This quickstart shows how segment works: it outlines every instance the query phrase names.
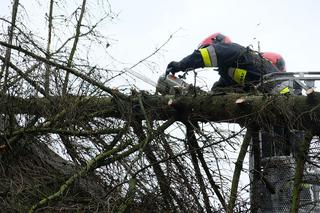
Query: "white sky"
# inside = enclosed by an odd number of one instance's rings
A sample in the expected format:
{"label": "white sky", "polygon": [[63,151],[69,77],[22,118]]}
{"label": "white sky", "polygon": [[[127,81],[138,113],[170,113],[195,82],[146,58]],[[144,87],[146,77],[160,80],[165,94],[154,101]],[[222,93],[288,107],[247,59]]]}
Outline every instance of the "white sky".
{"label": "white sky", "polygon": [[127,46],[127,52],[129,58],[138,57],[137,50],[140,49],[141,53],[150,51],[158,44],[165,40],[172,33],[180,29],[173,41],[165,48],[169,51],[166,55],[167,60],[180,58],[194,50],[199,42],[205,37],[214,32],[219,31],[231,37],[233,41],[245,45],[253,44],[256,45],[258,39],[261,43],[262,50],[270,50],[278,52],[285,56],[289,70],[304,69],[315,69],[320,67],[316,57],[320,44],[320,32],[318,22],[320,19],[320,1],[314,0],[240,0],[225,0],[221,1],[205,0],[163,0],[159,1],[151,0],[139,0],[133,1],[111,0],[111,5],[115,11],[120,11],[119,20],[117,25],[111,29],[119,40],[119,47]]}
{"label": "white sky", "polygon": [[[128,64],[118,64],[118,69],[134,64],[151,53],[174,33],[174,37],[157,56],[150,59],[155,65],[152,70],[144,66],[138,67],[134,70],[156,81],[158,76],[165,71],[166,65],[173,60],[179,60],[192,52],[203,38],[215,32],[221,32],[229,36],[235,42],[245,46],[252,45],[257,49],[257,41],[260,41],[261,51],[273,51],[282,54],[286,61],[288,71],[299,71],[320,70],[320,53],[320,29],[319,25],[320,17],[320,1],[316,0],[199,0],[136,0],[132,1],[124,0],[109,0],[113,11],[120,13],[114,23],[108,23],[102,28],[105,34],[114,38],[108,52],[115,58]],[[44,12],[40,12],[36,6],[30,6],[30,0],[20,0],[29,15],[29,19],[36,19],[43,18]],[[10,0],[0,0],[1,4],[0,11],[1,16],[11,12]],[[210,86],[217,78],[217,74],[209,71],[200,73]],[[79,5],[82,1],[77,1]]]}
{"label": "white sky", "polygon": [[[118,42],[112,49],[114,54],[129,62],[135,62],[147,55],[168,38],[170,34],[178,31],[162,53],[161,57],[152,59],[159,64],[159,73],[164,72],[167,64],[172,60],[179,60],[192,52],[203,38],[215,32],[221,32],[229,36],[235,42],[246,46],[252,44],[256,50],[258,40],[262,51],[273,51],[282,54],[286,61],[288,71],[299,71],[320,70],[320,23],[320,1],[314,0],[217,0],[145,0],[126,1],[122,0],[110,0],[113,10],[120,11],[118,23],[109,29],[117,37]],[[155,76],[150,71],[146,70],[146,74],[150,77]]]}

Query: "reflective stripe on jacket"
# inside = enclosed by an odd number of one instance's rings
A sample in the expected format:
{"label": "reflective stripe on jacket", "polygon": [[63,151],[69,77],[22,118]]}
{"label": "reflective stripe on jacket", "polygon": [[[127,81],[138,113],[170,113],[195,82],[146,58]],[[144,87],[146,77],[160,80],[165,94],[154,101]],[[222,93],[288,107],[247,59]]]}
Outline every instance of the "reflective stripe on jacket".
{"label": "reflective stripe on jacket", "polygon": [[244,85],[247,83],[253,84],[259,81],[262,75],[272,72],[277,72],[277,69],[268,61],[263,58],[257,53],[247,48],[235,43],[228,44],[220,43],[216,43],[218,44],[213,44],[205,48],[199,49],[203,62],[203,67],[218,67],[219,74],[223,78],[231,85],[235,84]]}
{"label": "reflective stripe on jacket", "polygon": [[244,85],[247,73],[247,70],[239,68],[232,68],[232,67],[228,69],[228,74],[234,81],[240,85]]}
{"label": "reflective stripe on jacket", "polygon": [[198,68],[203,67],[217,67],[220,76],[224,83],[224,86],[240,85],[245,86],[250,86],[255,84],[259,82],[261,77],[265,74],[278,71],[276,67],[271,64],[270,62],[265,59],[259,54],[248,48],[235,43],[223,44],[225,43],[216,43],[207,47],[196,50],[191,54],[187,56],[180,61],[180,71],[187,71]]}
{"label": "reflective stripe on jacket", "polygon": [[203,48],[199,49],[200,52],[204,63],[204,67],[216,67],[218,66],[216,53],[214,48],[211,44],[211,46],[206,47],[208,48]]}

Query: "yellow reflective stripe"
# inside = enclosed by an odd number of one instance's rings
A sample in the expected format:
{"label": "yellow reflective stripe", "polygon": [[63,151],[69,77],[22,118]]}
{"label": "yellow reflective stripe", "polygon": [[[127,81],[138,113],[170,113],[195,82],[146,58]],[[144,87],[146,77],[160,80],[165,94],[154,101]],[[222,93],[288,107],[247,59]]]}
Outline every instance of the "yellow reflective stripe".
{"label": "yellow reflective stripe", "polygon": [[280,91],[280,94],[285,94],[290,92],[289,87],[286,87]]}
{"label": "yellow reflective stripe", "polygon": [[212,65],[209,53],[207,48],[202,48],[198,50],[200,51],[205,67],[212,67]]}
{"label": "yellow reflective stripe", "polygon": [[239,84],[242,85],[244,85],[245,78],[247,73],[247,70],[242,69],[238,68],[237,67],[234,71],[233,76],[233,80]]}

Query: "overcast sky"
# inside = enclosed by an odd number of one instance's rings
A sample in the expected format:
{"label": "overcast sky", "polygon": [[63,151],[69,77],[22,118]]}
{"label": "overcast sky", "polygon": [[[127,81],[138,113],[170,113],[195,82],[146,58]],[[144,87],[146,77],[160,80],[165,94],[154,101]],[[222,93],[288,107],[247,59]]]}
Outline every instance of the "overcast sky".
{"label": "overcast sky", "polygon": [[169,52],[165,55],[168,62],[172,59],[179,58],[193,51],[202,39],[212,33],[219,31],[231,37],[233,41],[245,45],[257,45],[257,41],[261,41],[261,49],[264,51],[274,51],[283,54],[287,62],[289,70],[312,69],[316,69],[320,68],[318,51],[320,46],[320,29],[319,25],[320,17],[320,1],[314,0],[241,0],[225,0],[221,1],[207,0],[163,0],[159,1],[151,0],[137,0],[133,1],[115,0],[110,1],[114,11],[120,11],[118,23],[112,30],[116,33],[119,40],[119,50],[127,46],[127,57],[134,58],[140,54],[131,54],[140,49],[138,52],[150,51],[158,44],[165,40],[172,33],[180,29],[176,34],[173,40],[166,48]]}
{"label": "overcast sky", "polygon": [[162,53],[162,57],[157,58],[159,72],[164,71],[167,63],[173,60],[179,60],[193,51],[201,40],[210,34],[219,31],[229,36],[235,42],[245,46],[252,45],[257,49],[257,44],[260,40],[261,51],[273,51],[282,54],[286,61],[288,71],[299,71],[320,70],[320,1],[314,0],[223,0],[216,1],[212,0],[137,0],[133,1],[117,0],[110,0],[113,10],[119,11],[118,24],[110,28],[117,36],[118,42],[113,50],[116,55],[123,56],[133,62],[146,55],[168,38],[170,34],[175,33],[173,38]]}
{"label": "overcast sky", "polygon": [[[136,71],[156,80],[159,74],[164,72],[167,64],[173,60],[179,60],[192,52],[203,38],[215,32],[221,32],[229,36],[235,42],[245,46],[252,45],[257,50],[257,42],[260,41],[261,51],[273,51],[282,54],[286,61],[288,71],[299,71],[320,70],[319,52],[320,48],[320,30],[319,26],[320,16],[320,1],[314,0],[209,0],[138,0],[131,1],[126,0],[109,0],[113,11],[120,14],[112,24],[106,24],[104,30],[107,35],[114,38],[109,49],[110,53],[119,60],[128,63],[118,67],[130,66],[151,53],[164,42],[174,33],[173,38],[156,57],[151,59],[155,66],[153,71],[143,66],[137,67]],[[1,14],[9,12],[9,0],[0,0],[2,4],[0,10]],[[208,79],[208,84],[214,82],[218,76],[209,76],[215,79]],[[28,8],[29,0],[20,1]],[[32,12],[39,12],[37,9]]]}

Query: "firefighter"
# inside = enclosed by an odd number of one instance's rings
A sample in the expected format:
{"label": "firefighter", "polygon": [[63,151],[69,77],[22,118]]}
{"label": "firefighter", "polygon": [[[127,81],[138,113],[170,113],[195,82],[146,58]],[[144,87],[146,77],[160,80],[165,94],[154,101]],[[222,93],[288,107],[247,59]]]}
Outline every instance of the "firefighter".
{"label": "firefighter", "polygon": [[[247,91],[253,86],[260,82],[260,79],[263,75],[274,72],[285,71],[285,66],[284,61],[279,54],[274,54],[270,52],[266,53],[261,53],[254,51],[248,47],[244,47],[238,44],[231,42],[230,38],[220,33],[215,33],[202,41],[196,50],[191,54],[187,56],[180,61],[179,62],[173,61],[169,63],[166,70],[166,74],[172,73],[173,74],[182,71],[186,72],[194,69],[206,67],[217,67],[220,77],[220,79],[214,84],[212,89],[219,87],[225,87],[239,85],[246,91]],[[278,92],[283,93],[288,90]]]}
{"label": "firefighter", "polygon": [[274,65],[275,65],[280,72],[286,72],[286,67],[285,62],[283,58],[280,54],[273,52],[264,52],[260,55],[262,55],[262,57],[268,60]]}
{"label": "firefighter", "polygon": [[[268,89],[268,87],[264,88],[266,93],[267,92],[273,94],[292,94],[296,91],[294,90],[298,91],[297,85],[295,84],[294,83],[294,87],[289,87],[289,81],[282,81],[280,82],[276,82],[275,84],[271,85],[270,84]],[[280,73],[282,72],[286,72],[286,68],[284,59],[283,58],[280,54],[273,52],[265,52],[261,53],[261,55],[262,57],[272,63],[277,69]]]}

